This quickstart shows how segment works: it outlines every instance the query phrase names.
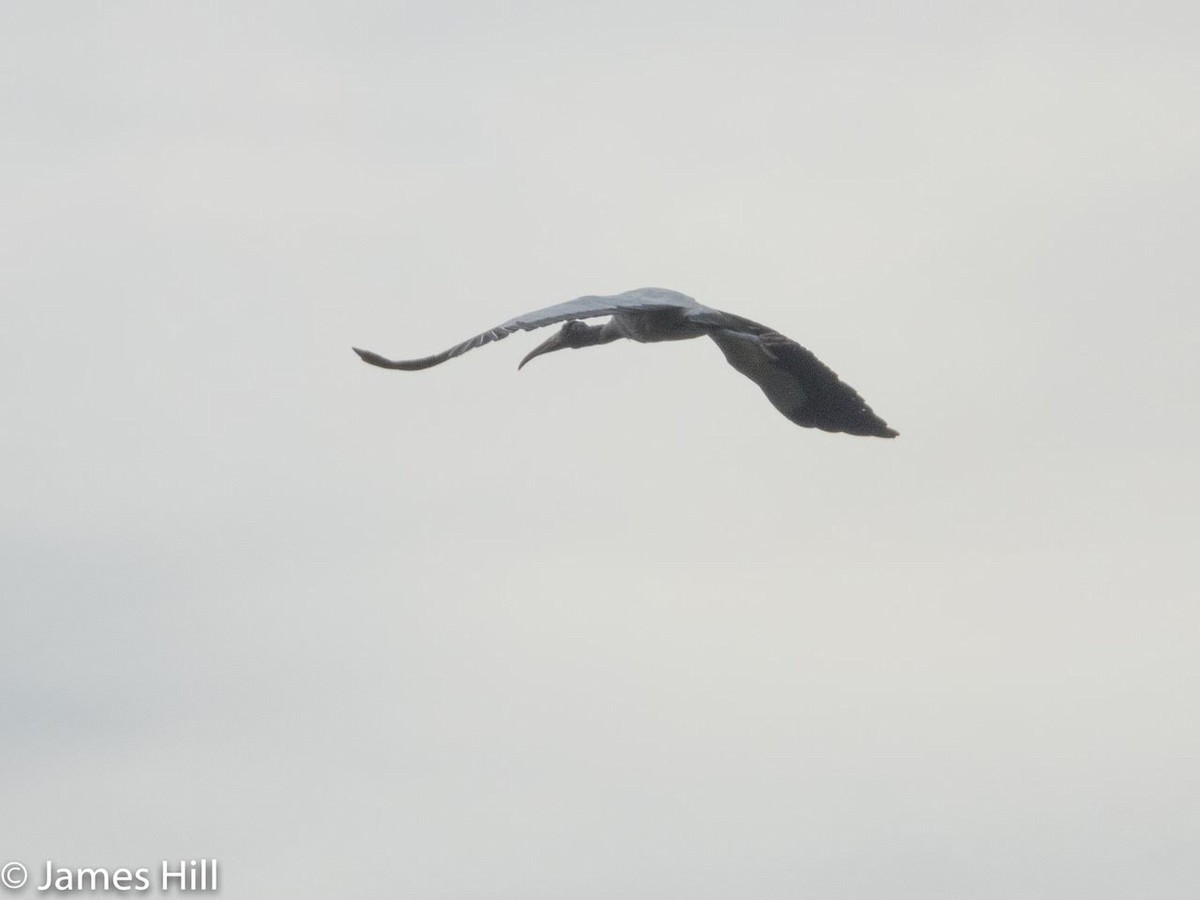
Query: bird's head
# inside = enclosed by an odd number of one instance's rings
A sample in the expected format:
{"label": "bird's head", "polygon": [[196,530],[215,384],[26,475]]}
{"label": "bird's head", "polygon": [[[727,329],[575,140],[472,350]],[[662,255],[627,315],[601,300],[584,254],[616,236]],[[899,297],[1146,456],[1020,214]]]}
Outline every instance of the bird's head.
{"label": "bird's head", "polygon": [[602,330],[602,326],[590,326],[579,320],[570,320],[564,324],[560,330],[551,337],[533,349],[519,364],[519,369],[535,357],[564,348],[577,348],[594,345],[599,342],[600,335]]}

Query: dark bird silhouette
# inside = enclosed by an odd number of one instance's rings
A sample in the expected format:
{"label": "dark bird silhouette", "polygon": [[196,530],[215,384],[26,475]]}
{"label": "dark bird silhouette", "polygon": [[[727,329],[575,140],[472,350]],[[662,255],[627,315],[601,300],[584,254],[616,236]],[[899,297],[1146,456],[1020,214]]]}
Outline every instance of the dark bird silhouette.
{"label": "dark bird silhouette", "polygon": [[[891,438],[897,435],[855,391],[807,349],[771,329],[744,318],[704,306],[682,294],[661,288],[643,288],[611,296],[585,296],[519,316],[438,354],[413,360],[389,360],[373,352],[353,348],[364,362],[386,369],[417,370],[435,366],[473,349],[516,333],[566,321],[561,329],[522,359],[518,369],[537,356],[566,348],[575,349],[608,343],[623,338],[645,343],[711,337],[732,367],[755,382],[774,406],[789,420],[801,426],[857,435]],[[580,320],[610,315],[609,322],[591,326]]]}

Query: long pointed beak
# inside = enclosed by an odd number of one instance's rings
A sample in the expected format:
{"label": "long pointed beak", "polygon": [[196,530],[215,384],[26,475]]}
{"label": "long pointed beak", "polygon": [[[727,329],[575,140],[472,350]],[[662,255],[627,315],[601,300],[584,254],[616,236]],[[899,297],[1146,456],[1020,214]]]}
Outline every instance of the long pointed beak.
{"label": "long pointed beak", "polygon": [[562,349],[569,346],[563,338],[562,331],[555,334],[532,350],[529,354],[525,356],[518,366],[518,370],[535,357],[551,352]]}

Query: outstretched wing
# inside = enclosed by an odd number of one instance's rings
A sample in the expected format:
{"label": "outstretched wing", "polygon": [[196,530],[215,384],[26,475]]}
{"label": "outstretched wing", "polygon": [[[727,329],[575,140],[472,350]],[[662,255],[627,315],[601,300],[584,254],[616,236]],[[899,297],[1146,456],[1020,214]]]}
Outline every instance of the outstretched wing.
{"label": "outstretched wing", "polygon": [[519,316],[435,355],[411,360],[390,360],[370,351],[353,348],[363,361],[384,368],[406,370],[417,370],[432,367],[489,343],[502,339],[518,331],[527,331],[573,319],[584,319],[611,315],[625,310],[678,308],[690,311],[703,308],[693,299],[677,292],[659,288],[642,288],[610,296],[585,296]]}
{"label": "outstretched wing", "polygon": [[895,437],[898,433],[873,411],[856,391],[807,349],[770,328],[741,317],[715,310],[703,310],[689,315],[689,321],[701,326],[717,345],[734,368],[757,383],[774,406],[791,421],[802,426],[866,436]]}

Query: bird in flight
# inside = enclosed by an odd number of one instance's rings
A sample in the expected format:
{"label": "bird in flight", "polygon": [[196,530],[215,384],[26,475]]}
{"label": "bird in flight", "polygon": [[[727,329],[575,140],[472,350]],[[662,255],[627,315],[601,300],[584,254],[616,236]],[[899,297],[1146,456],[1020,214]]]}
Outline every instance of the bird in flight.
{"label": "bird in flight", "polygon": [[[372,352],[353,347],[361,360],[377,367],[410,371],[429,368],[514,333],[565,322],[560,330],[525,356],[518,369],[537,356],[566,348],[575,349],[608,343],[623,338],[645,343],[710,337],[733,368],[755,382],[778,411],[795,424],[848,434],[889,438],[898,436],[855,391],[807,349],[771,329],[747,319],[701,305],[686,295],[660,288],[642,288],[611,296],[585,296],[518,316],[436,355],[410,360],[391,360]],[[581,320],[608,316],[608,322],[589,326]]]}

